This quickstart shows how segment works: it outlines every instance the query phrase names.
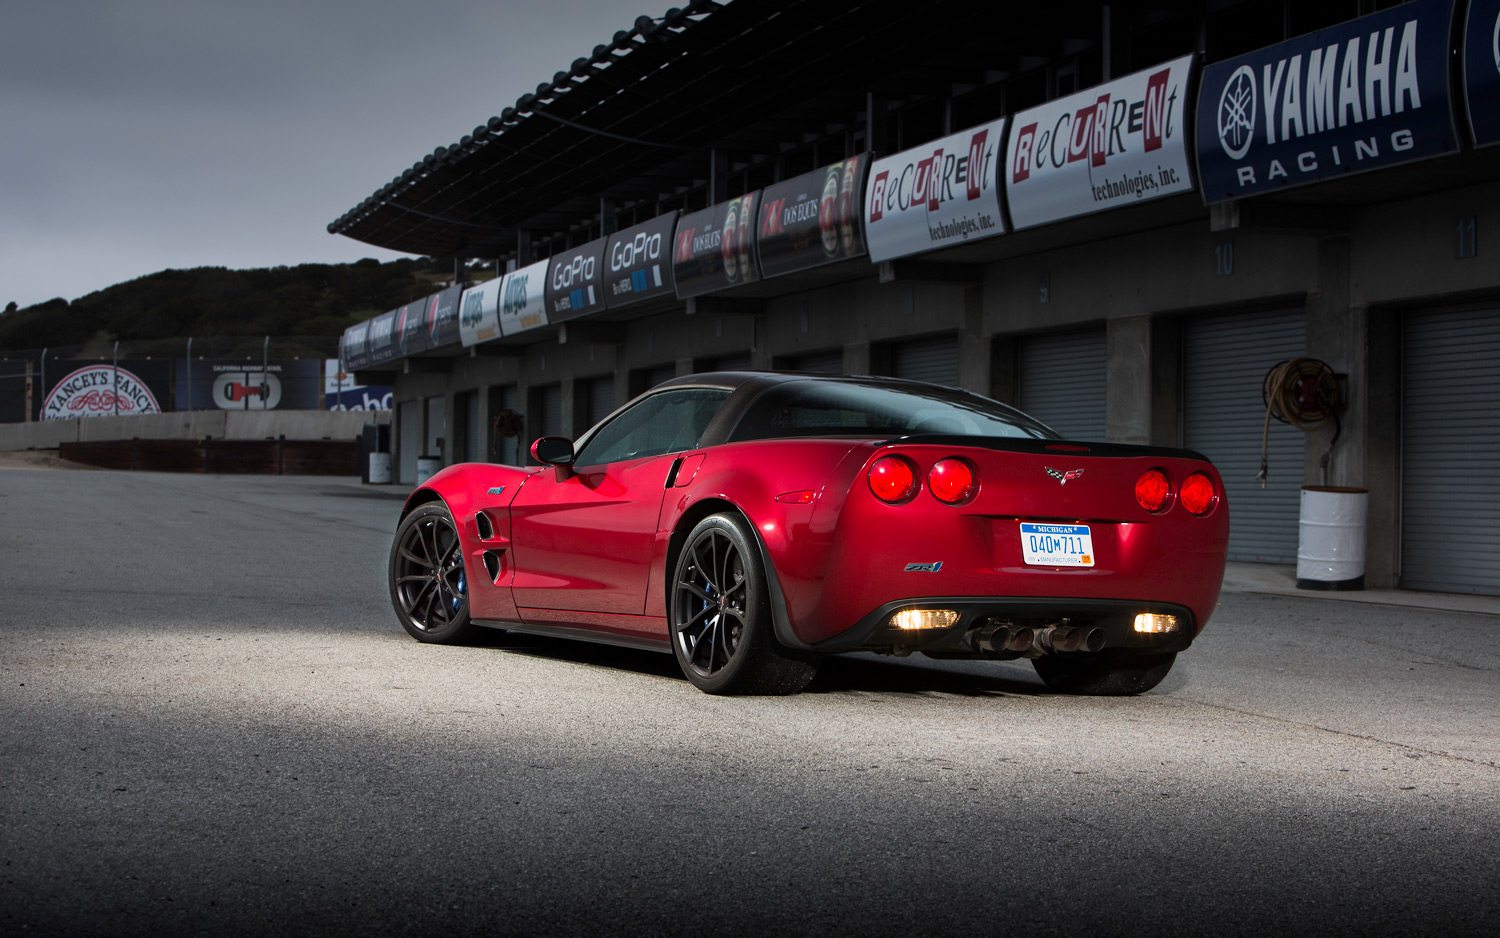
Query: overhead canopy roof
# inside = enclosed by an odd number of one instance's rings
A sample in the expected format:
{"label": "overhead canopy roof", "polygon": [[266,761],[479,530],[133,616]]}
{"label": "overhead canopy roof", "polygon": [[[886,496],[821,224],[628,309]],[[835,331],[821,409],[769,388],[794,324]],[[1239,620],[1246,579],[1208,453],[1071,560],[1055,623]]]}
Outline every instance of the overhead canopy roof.
{"label": "overhead canopy roof", "polygon": [[[780,0],[776,3],[695,1],[656,20],[644,17],[603,45],[452,145],[439,148],[327,227],[329,231],[389,249],[432,256],[501,257],[516,249],[518,230],[561,231],[599,213],[600,201],[626,205],[701,184],[708,174],[710,150],[766,154],[830,134],[863,114],[868,93],[941,96],[993,83],[1000,75],[1099,40],[1100,4],[1060,0],[1036,6],[929,0]],[[1165,0],[1158,7],[1197,7]]]}

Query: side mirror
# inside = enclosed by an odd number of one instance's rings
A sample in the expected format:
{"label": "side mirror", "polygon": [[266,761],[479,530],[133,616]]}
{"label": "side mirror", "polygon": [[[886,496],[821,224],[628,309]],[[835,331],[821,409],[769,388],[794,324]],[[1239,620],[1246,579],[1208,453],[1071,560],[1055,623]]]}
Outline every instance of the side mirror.
{"label": "side mirror", "polygon": [[557,466],[570,466],[575,458],[575,454],[572,441],[566,438],[558,436],[545,436],[535,440],[530,449],[531,456],[538,462]]}

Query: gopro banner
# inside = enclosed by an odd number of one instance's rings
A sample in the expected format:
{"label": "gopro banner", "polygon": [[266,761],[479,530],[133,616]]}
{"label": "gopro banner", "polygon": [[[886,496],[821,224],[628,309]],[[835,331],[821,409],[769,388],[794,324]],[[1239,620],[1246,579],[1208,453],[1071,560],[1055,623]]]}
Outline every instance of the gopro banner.
{"label": "gopro banner", "polygon": [[548,322],[545,300],[545,285],[549,261],[543,260],[505,275],[501,289],[499,318],[502,335],[508,336],[545,326]]}
{"label": "gopro banner", "polygon": [[871,166],[864,199],[865,234],[871,260],[875,262],[935,250],[1006,233],[1001,211],[999,177],[1000,152],[1007,123],[1003,118],[874,162]]}
{"label": "gopro banner", "polygon": [[1006,180],[1006,196],[1013,227],[1022,229],[1192,190],[1185,120],[1188,88],[1195,57],[1187,56],[1020,113],[1012,121]]}
{"label": "gopro banner", "polygon": [[1463,43],[1463,67],[1468,116],[1477,147],[1500,143],[1500,0],[1471,0],[1468,10]]}
{"label": "gopro banner", "polygon": [[460,317],[459,321],[461,342],[466,348],[501,337],[498,309],[503,277],[497,277],[484,283],[467,289],[463,292],[460,304]]}
{"label": "gopro banner", "polygon": [[669,256],[678,213],[672,212],[610,236],[604,258],[604,298],[607,308],[613,309],[657,297],[674,295],[675,289]]}
{"label": "gopro banner", "polygon": [[859,216],[863,190],[863,172],[868,164],[868,155],[860,155],[768,187],[762,192],[757,237],[757,250],[762,276],[777,276],[863,255],[865,251]]}
{"label": "gopro banner", "polygon": [[1206,202],[1211,203],[1415,161],[1457,151],[1449,89],[1449,33],[1454,0],[1413,0],[1388,9],[1205,68],[1197,105],[1197,147],[1201,187]]}
{"label": "gopro banner", "polygon": [[756,191],[700,211],[683,216],[677,226],[674,239],[673,265],[677,296],[685,298],[755,282],[760,279],[755,257],[755,220],[760,192]]}
{"label": "gopro banner", "polygon": [[41,406],[40,419],[45,420],[135,415],[162,413],[167,396],[170,367],[167,361],[127,361],[116,367],[109,362],[89,361],[48,361],[48,374],[59,373],[63,375],[45,394]]}
{"label": "gopro banner", "polygon": [[550,321],[554,323],[576,318],[604,308],[603,281],[603,256],[609,239],[601,238],[575,249],[567,250],[551,259],[546,284],[546,303]]}

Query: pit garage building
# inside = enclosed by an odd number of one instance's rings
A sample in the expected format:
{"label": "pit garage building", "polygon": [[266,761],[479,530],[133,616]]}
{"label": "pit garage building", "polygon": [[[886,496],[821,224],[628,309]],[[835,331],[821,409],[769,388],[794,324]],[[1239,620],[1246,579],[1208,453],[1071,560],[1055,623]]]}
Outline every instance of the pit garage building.
{"label": "pit garage building", "polygon": [[[1232,559],[1292,564],[1298,551],[1299,488],[1318,484],[1368,489],[1367,586],[1497,594],[1500,583],[1500,272],[1490,231],[1500,207],[1500,0],[1235,0],[987,5],[953,0],[693,2],[615,33],[455,142],[438,147],[328,226],[331,232],[402,252],[457,258],[453,288],[350,329],[343,341],[345,367],[395,387],[393,446],[399,482],[414,482],[420,459],[518,461],[539,434],[577,435],[635,394],[668,377],[707,370],[770,369],[885,374],[956,385],[1019,405],[1069,437],[1192,447],[1220,466],[1232,510]],[[1266,418],[1265,379],[1277,363],[1298,360],[1270,390],[1304,427]]]}

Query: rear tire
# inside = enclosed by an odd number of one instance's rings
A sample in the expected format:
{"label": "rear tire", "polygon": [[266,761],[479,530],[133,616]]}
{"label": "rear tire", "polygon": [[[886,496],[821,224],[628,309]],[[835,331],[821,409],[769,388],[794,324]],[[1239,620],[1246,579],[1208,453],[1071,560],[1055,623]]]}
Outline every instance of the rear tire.
{"label": "rear tire", "polygon": [[706,693],[726,695],[786,695],[802,691],[817,672],[816,658],[799,655],[780,646],[773,633],[769,595],[759,549],[743,519],[723,512],[703,519],[689,532],[676,561],[669,587],[669,631],[675,657],[688,680]]}
{"label": "rear tire", "polygon": [[466,643],[475,637],[478,628],[470,621],[466,574],[461,543],[450,512],[442,502],[430,502],[413,509],[399,524],[392,546],[388,570],[389,587],[393,607],[402,625],[411,636],[425,643],[450,644]]}
{"label": "rear tire", "polygon": [[1107,649],[1096,653],[1043,656],[1033,660],[1033,666],[1044,683],[1052,690],[1068,694],[1110,696],[1136,695],[1151,690],[1165,678],[1175,661],[1176,653],[1154,654],[1140,654]]}

